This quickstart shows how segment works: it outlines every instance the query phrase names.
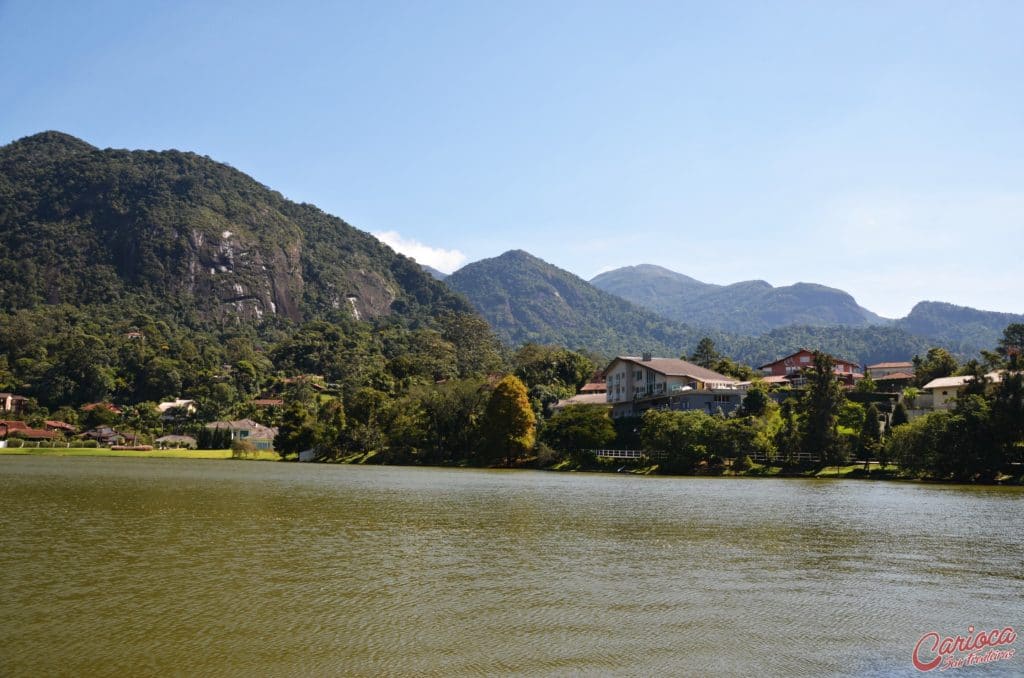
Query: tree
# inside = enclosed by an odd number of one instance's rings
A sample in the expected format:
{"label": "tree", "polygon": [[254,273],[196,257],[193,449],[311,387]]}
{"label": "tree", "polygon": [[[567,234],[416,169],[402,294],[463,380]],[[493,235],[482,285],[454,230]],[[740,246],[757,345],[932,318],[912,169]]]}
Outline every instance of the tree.
{"label": "tree", "polygon": [[715,365],[722,357],[717,351],[714,343],[712,339],[708,337],[703,337],[688,360],[704,368],[712,369]]}
{"label": "tree", "polygon": [[877,386],[875,382],[871,377],[866,375],[865,377],[857,382],[854,387],[854,391],[857,393],[871,394],[877,392]]}
{"label": "tree", "polygon": [[740,412],[740,416],[752,416],[756,417],[763,416],[767,410],[770,399],[764,386],[759,384],[753,384],[747,391],[741,405]]}
{"label": "tree", "polygon": [[858,435],[858,450],[864,460],[866,472],[869,468],[869,460],[877,455],[881,437],[879,422],[880,416],[879,412],[874,403],[870,403],[867,408],[863,418],[863,422]]}
{"label": "tree", "polygon": [[890,425],[892,428],[909,423],[909,417],[905,408],[902,402],[898,402],[894,408],[890,421]]}
{"label": "tree", "polygon": [[845,398],[841,386],[834,376],[833,372],[835,364],[831,356],[816,350],[813,355],[813,368],[807,371],[808,387],[801,402],[802,419],[801,446],[804,451],[819,455],[822,467],[841,461],[842,451],[837,429],[837,417]]}
{"label": "tree", "polygon": [[1021,362],[1024,362],[1024,324],[1020,323],[1013,323],[1006,327],[996,349],[997,353],[1005,358],[1011,370],[1020,369]]}
{"label": "tree", "polygon": [[535,429],[536,419],[528,397],[526,387],[520,379],[513,375],[508,375],[499,382],[490,396],[484,415],[483,429],[486,448],[483,455],[490,460],[502,459],[506,465],[510,465],[532,448],[535,440]]}
{"label": "tree", "polygon": [[923,386],[934,379],[953,375],[957,370],[959,366],[957,361],[946,349],[934,347],[929,349],[925,358],[915,355],[913,359],[915,378],[915,386]]}
{"label": "tree", "polygon": [[603,449],[615,439],[615,432],[607,407],[600,405],[570,405],[555,414],[545,425],[542,432],[542,439],[557,449],[566,452],[588,449]]}
{"label": "tree", "polygon": [[791,397],[784,400],[780,409],[781,425],[776,433],[774,442],[777,452],[785,464],[791,465],[796,463],[801,446],[801,440],[799,418],[799,402]]}
{"label": "tree", "polygon": [[318,441],[320,433],[317,421],[302,403],[294,402],[286,410],[274,441],[274,448],[282,458],[313,448]]}
{"label": "tree", "polygon": [[699,410],[681,411],[661,411],[652,409],[644,413],[641,437],[644,448],[661,454],[660,468],[672,472],[688,472],[693,470],[699,462],[707,459],[713,450],[718,434],[719,420]]}

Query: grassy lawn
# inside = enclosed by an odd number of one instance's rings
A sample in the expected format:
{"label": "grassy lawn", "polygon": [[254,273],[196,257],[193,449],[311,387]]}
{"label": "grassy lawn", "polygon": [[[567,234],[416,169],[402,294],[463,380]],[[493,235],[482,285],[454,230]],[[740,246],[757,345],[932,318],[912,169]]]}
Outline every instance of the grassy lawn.
{"label": "grassy lawn", "polygon": [[[231,449],[213,450],[202,450],[176,449],[140,451],[130,450],[112,450],[104,448],[0,448],[0,455],[12,455],[94,457],[131,457],[164,458],[211,459],[230,459],[232,454]],[[248,459],[265,460],[278,460],[279,457],[275,451],[261,450],[249,454]]]}

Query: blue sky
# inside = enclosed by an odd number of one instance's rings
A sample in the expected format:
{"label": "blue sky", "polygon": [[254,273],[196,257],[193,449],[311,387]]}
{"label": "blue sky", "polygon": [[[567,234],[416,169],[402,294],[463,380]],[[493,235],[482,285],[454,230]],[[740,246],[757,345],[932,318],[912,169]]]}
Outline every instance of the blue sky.
{"label": "blue sky", "polygon": [[516,247],[587,278],[618,266],[652,262],[712,283],[762,278],[777,285],[806,280],[841,287],[882,316],[899,317],[924,298],[1024,314],[1020,260],[1024,252],[1024,3],[924,2],[361,2],[0,2],[0,144],[46,129],[60,129],[101,147],[191,150],[228,163],[293,199],[312,203],[444,270]]}

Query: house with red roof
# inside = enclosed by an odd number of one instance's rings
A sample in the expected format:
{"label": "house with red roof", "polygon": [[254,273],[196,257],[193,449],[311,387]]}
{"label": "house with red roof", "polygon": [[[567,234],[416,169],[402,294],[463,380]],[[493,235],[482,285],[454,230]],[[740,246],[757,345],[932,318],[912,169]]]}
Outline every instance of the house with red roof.
{"label": "house with red roof", "polygon": [[[796,386],[802,385],[805,380],[803,374],[805,370],[812,369],[814,364],[813,351],[803,348],[794,353],[759,367],[763,374],[774,382],[779,383],[783,381]],[[834,356],[830,356],[834,362],[833,373],[837,379],[850,387],[858,380],[862,379],[864,375],[859,371],[859,364]]]}

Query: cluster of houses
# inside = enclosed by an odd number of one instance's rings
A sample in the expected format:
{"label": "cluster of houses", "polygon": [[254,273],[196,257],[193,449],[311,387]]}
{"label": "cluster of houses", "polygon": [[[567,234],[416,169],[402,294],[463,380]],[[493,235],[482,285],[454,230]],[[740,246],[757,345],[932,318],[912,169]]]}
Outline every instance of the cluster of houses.
{"label": "cluster of houses", "polygon": [[[610,407],[612,418],[641,416],[648,409],[697,410],[728,415],[739,408],[752,381],[741,381],[680,359],[661,358],[645,354],[639,357],[621,356],[615,358],[573,397],[555,404],[556,410],[572,404],[601,404]],[[882,362],[862,368],[856,363],[833,356],[835,378],[850,390],[867,375],[875,382],[880,410],[890,412],[895,403],[904,399],[904,391],[915,379],[913,362]],[[794,353],[759,367],[761,375],[757,381],[768,387],[770,396],[779,401],[789,396],[792,389],[806,385],[806,371],[813,366],[813,351],[802,348]],[[919,416],[930,411],[953,408],[957,394],[972,377],[949,377],[933,380],[922,387],[913,399],[907,399],[905,405],[910,416]],[[988,375],[995,383],[999,380],[998,372]]]}
{"label": "cluster of houses", "polygon": [[[24,420],[13,419],[0,419],[0,447],[6,447],[8,439],[15,438],[40,444],[60,442],[65,443],[73,440],[94,441],[101,446],[138,446],[141,438],[135,433],[118,430],[109,424],[82,431],[72,425],[61,421],[45,420],[42,427],[31,427]],[[258,450],[273,450],[273,442],[278,432],[278,428],[265,426],[250,419],[217,421],[204,425],[211,430],[225,430],[229,432],[231,441],[240,440],[248,441]],[[197,410],[193,400],[176,399],[158,404],[157,408],[163,422],[170,422],[193,416]],[[0,415],[12,417],[24,416],[29,398],[8,393],[0,393]],[[163,436],[155,440],[156,445],[163,448],[197,448],[197,440],[194,436],[173,434]],[[110,403],[91,403],[81,407],[82,411],[87,413],[97,409],[104,409],[115,415],[123,414],[120,408]]]}

